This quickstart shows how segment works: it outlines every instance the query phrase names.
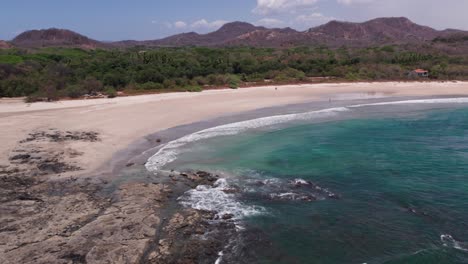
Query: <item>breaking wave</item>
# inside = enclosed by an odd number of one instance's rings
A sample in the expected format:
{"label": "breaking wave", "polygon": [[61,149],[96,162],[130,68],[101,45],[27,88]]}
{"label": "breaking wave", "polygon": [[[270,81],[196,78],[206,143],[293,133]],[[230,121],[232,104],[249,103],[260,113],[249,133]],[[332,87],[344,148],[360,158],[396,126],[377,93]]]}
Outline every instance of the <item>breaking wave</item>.
{"label": "breaking wave", "polygon": [[441,98],[437,99],[426,99],[386,102],[352,105],[345,107],[338,107],[302,113],[281,115],[260,118],[218,126],[202,130],[185,136],[170,142],[163,146],[157,153],[150,157],[145,165],[149,171],[158,171],[165,165],[176,160],[179,153],[179,148],[187,144],[201,140],[219,136],[235,135],[246,131],[252,129],[270,126],[294,121],[309,120],[316,118],[334,116],[342,112],[352,111],[353,108],[373,106],[398,105],[407,104],[431,104],[454,103],[468,103],[468,98]]}
{"label": "breaking wave", "polygon": [[413,104],[433,104],[454,103],[468,103],[468,98],[467,98],[461,97],[463,98],[443,98],[427,99],[409,100],[401,101],[381,102],[379,103],[361,104],[349,106],[349,108],[355,108],[369,106],[379,106],[392,105]]}
{"label": "breaking wave", "polygon": [[303,113],[282,115],[260,118],[223,125],[199,131],[170,142],[161,148],[156,154],[151,157],[145,165],[149,171],[156,171],[161,169],[166,164],[176,160],[178,153],[179,155],[178,149],[186,144],[201,140],[219,136],[235,135],[251,129],[266,127],[298,120],[307,120],[319,117],[333,116],[340,112],[350,111],[345,107],[336,107],[327,109]]}
{"label": "breaking wave", "polygon": [[229,191],[233,188],[228,183],[226,179],[218,179],[213,186],[201,185],[191,190],[187,191],[184,195],[179,198],[179,202],[183,205],[194,209],[213,212],[216,212],[217,219],[218,218],[228,217],[234,220],[237,220],[249,216],[257,215],[264,212],[264,208],[257,206],[250,206],[242,203],[236,198],[236,194]]}

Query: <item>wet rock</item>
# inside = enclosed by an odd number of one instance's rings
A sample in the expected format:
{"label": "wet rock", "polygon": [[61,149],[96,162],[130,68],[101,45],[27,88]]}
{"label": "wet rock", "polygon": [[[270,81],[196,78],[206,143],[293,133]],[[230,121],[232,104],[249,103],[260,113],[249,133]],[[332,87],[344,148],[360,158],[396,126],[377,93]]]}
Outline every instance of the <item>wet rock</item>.
{"label": "wet rock", "polygon": [[337,200],[341,199],[341,196],[334,193],[329,193],[328,196],[329,198]]}
{"label": "wet rock", "polygon": [[178,174],[183,177],[189,181],[193,186],[194,187],[198,185],[212,185],[215,181],[219,179],[219,175],[214,175],[208,172],[202,171],[198,171],[194,172],[183,172]]}
{"label": "wet rock", "polygon": [[26,160],[32,157],[31,156],[30,154],[19,154],[14,156],[13,156],[9,159],[13,161],[18,160]]}
{"label": "wet rock", "polygon": [[199,175],[197,176],[204,178],[213,176],[209,173],[204,171],[198,171],[194,174]]}
{"label": "wet rock", "polygon": [[301,179],[296,179],[294,180],[289,182],[290,185],[297,189],[304,189],[302,188],[308,189],[312,189],[317,195],[322,197],[325,198],[333,199],[337,200],[341,198],[341,196],[332,192],[331,191],[316,184],[312,182]]}
{"label": "wet rock", "polygon": [[86,263],[86,256],[84,255],[77,254],[73,253],[69,253],[69,254],[62,256],[61,259],[69,260],[73,263]]}
{"label": "wet rock", "polygon": [[147,263],[214,263],[217,257],[217,253],[222,250],[226,242],[235,232],[235,226],[231,223],[224,222],[214,223],[209,223],[214,216],[213,212],[198,211],[191,209],[186,209],[174,215],[165,228],[164,239],[159,240],[158,246],[148,253]]}
{"label": "wet rock", "polygon": [[235,216],[232,214],[224,214],[222,217],[223,220],[229,220],[233,218]]}
{"label": "wet rock", "polygon": [[36,166],[41,171],[49,173],[54,173],[56,174],[65,172],[70,171],[75,171],[80,170],[80,168],[75,166],[70,165],[62,162],[56,161],[45,161],[47,162],[42,162]]}
{"label": "wet rock", "polygon": [[240,190],[236,188],[226,188],[222,190],[224,193],[231,194],[240,193]]}
{"label": "wet rock", "polygon": [[296,179],[291,181],[288,183],[294,187],[298,188],[306,186],[315,186],[312,182],[300,179]]}
{"label": "wet rock", "polygon": [[69,131],[64,132],[53,130],[47,131],[41,131],[28,134],[30,135],[24,140],[20,141],[20,143],[24,143],[33,141],[48,140],[52,142],[75,141],[84,141],[95,142],[100,140],[98,132],[86,131],[77,131],[73,132]]}

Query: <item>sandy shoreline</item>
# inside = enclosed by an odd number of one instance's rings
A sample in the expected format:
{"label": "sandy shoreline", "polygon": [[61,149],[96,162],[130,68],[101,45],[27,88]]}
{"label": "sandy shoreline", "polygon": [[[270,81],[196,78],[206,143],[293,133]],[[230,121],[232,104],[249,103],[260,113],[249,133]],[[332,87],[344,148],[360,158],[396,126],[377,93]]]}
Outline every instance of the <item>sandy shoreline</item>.
{"label": "sandy shoreline", "polygon": [[[434,97],[468,97],[468,83],[357,83],[353,84],[332,84],[258,87],[235,90],[216,90],[199,93],[181,93],[139,96],[111,99],[64,101],[53,103],[38,103],[29,105],[18,99],[0,99],[0,128],[2,132],[0,158],[0,263],[213,263],[224,246],[225,236],[234,230],[230,219],[212,224],[214,214],[181,207],[177,200],[186,190],[202,184],[213,184],[217,176],[201,172],[187,173],[173,173],[166,178],[149,172],[142,166],[153,152],[145,150],[206,128],[261,117],[309,111],[355,104]],[[214,233],[219,234],[202,242],[197,238],[200,234]]]}
{"label": "sandy shoreline", "polygon": [[400,83],[386,82],[378,83],[324,84],[273,86],[247,88],[236,90],[212,90],[199,93],[179,93],[138,96],[106,99],[63,101],[52,103],[43,103],[27,104],[18,99],[0,99],[0,128],[3,133],[1,138],[0,165],[7,165],[9,155],[19,141],[26,137],[28,133],[39,130],[54,129],[61,131],[95,131],[101,135],[102,141],[91,144],[76,141],[71,147],[78,149],[84,153],[73,160],[84,169],[83,174],[88,174],[97,169],[115,153],[124,149],[133,142],[155,132],[181,125],[226,115],[269,107],[310,102],[322,100],[361,99],[374,98],[380,96],[423,96],[468,95],[468,82],[426,83]]}

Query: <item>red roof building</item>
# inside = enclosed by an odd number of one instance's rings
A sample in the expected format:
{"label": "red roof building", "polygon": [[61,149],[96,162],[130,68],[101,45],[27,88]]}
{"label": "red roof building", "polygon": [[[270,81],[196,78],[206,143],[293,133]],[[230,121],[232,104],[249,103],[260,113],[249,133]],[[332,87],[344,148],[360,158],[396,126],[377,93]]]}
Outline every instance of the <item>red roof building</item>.
{"label": "red roof building", "polygon": [[414,70],[409,73],[409,77],[429,77],[429,71],[422,69],[416,69]]}

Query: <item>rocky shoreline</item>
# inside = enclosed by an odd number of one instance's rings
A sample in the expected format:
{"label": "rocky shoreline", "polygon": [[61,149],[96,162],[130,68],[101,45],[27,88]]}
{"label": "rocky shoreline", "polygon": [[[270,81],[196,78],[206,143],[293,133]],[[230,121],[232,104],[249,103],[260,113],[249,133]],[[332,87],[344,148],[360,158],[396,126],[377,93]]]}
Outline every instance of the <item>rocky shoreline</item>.
{"label": "rocky shoreline", "polygon": [[[75,177],[81,168],[73,159],[82,153],[73,147],[75,142],[100,142],[100,135],[92,131],[69,131],[47,130],[33,132],[25,139],[20,141],[10,156],[10,164],[0,168],[0,263],[214,263],[229,237],[235,232],[235,226],[228,216],[214,222],[215,213],[195,210],[182,207],[176,199],[186,191],[199,185],[211,185],[217,180],[217,176],[204,172],[172,173],[166,177],[151,174],[144,180],[132,180],[116,184],[107,178],[95,177]],[[141,165],[128,164],[128,170]]]}

